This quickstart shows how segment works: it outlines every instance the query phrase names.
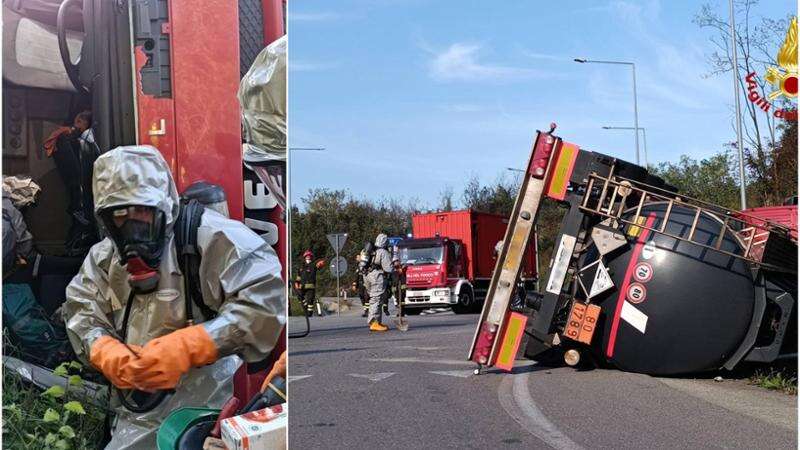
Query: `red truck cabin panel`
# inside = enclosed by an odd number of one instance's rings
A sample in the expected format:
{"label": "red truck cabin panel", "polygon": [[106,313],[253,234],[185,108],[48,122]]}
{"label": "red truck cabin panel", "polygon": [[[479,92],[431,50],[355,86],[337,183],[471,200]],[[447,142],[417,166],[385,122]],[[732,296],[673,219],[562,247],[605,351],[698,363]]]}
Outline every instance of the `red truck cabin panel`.
{"label": "red truck cabin panel", "polygon": [[239,84],[239,58],[238,7],[236,2],[226,2],[187,0],[171,0],[171,32],[181,38],[172,40],[173,67],[173,83],[177,126],[176,140],[179,169],[177,176],[180,191],[199,179],[222,185],[227,195],[231,217],[237,220],[243,219],[243,190],[241,152],[241,115],[237,95]]}
{"label": "red truck cabin panel", "polygon": [[263,29],[264,35],[264,44],[268,45],[285,34],[283,13],[286,6],[285,4],[285,0],[262,0]]}
{"label": "red truck cabin panel", "polygon": [[[221,185],[226,192],[231,219],[243,220],[243,188],[240,108],[237,97],[239,81],[239,60],[238,7],[236,2],[215,2],[208,0],[169,0],[169,25],[163,28],[170,36],[170,51],[172,96],[157,98],[142,92],[140,73],[137,69],[137,106],[139,143],[154,145],[160,150],[172,168],[178,190],[182,192],[193,182],[202,180]],[[141,68],[144,63],[141,47],[136,48],[137,68]]]}

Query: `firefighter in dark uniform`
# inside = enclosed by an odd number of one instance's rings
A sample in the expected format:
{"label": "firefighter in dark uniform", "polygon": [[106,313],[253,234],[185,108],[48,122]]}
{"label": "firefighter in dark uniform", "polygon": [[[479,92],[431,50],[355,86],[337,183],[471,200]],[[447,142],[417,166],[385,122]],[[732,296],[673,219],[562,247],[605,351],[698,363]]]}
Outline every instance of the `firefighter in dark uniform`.
{"label": "firefighter in dark uniform", "polygon": [[[395,256],[392,262],[395,270],[392,273],[392,290],[397,306],[404,302],[407,287],[406,282],[406,268],[402,265],[398,256]],[[401,310],[403,316],[406,314]]]}
{"label": "firefighter in dark uniform", "polygon": [[306,250],[303,255],[304,262],[295,280],[295,287],[297,288],[301,302],[306,309],[307,315],[311,317],[314,313],[315,307],[316,273],[318,264],[314,264],[313,259],[314,255],[310,250]]}

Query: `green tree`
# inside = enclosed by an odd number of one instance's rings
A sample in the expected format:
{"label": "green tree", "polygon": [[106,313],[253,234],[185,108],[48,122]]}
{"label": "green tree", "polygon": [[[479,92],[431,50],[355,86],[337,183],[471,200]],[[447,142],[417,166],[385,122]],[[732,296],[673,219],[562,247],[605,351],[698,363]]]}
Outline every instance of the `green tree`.
{"label": "green tree", "polygon": [[454,193],[452,186],[448,185],[440,192],[439,199],[439,204],[438,209],[441,211],[452,211],[454,208],[454,203],[453,199]]}
{"label": "green tree", "polygon": [[698,161],[687,155],[682,155],[677,163],[665,162],[652,169],[655,174],[661,177],[668,183],[678,188],[680,192],[695,198],[729,208],[736,209],[739,203],[739,187],[736,172],[736,159],[732,156],[730,151],[724,151],[709,158]]}
{"label": "green tree", "polygon": [[487,185],[482,185],[477,176],[473,175],[468,181],[462,194],[463,203],[465,208],[483,212],[510,215],[513,209],[519,187],[516,182],[507,180],[504,175],[500,175],[493,184]]}

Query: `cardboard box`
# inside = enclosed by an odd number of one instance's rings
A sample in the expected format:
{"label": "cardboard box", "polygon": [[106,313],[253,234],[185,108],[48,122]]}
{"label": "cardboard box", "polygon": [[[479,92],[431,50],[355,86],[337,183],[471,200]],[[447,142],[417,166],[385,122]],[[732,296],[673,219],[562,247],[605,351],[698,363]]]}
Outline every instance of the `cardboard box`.
{"label": "cardboard box", "polygon": [[283,450],[287,448],[286,438],[288,422],[288,410],[286,404],[282,404],[233,417],[223,420],[221,426],[221,434],[223,442],[229,450]]}

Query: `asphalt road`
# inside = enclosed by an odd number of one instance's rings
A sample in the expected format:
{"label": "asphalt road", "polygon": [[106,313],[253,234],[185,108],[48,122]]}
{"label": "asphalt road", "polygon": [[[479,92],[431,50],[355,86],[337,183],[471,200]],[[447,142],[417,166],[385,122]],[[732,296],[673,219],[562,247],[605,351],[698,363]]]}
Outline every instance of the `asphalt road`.
{"label": "asphalt road", "polygon": [[288,445],[291,449],[372,448],[559,448],[706,448],[779,449],[797,448],[797,418],[796,397],[764,390],[736,380],[660,378],[600,369],[581,371],[566,367],[550,369],[525,360],[518,361],[514,373],[487,372],[474,377],[472,364],[464,361],[477,315],[460,316],[447,313],[410,317],[410,330],[404,333],[393,328],[382,334],[369,333],[363,318],[353,314],[312,318],[310,335],[304,338],[289,340],[289,392],[291,408]]}

